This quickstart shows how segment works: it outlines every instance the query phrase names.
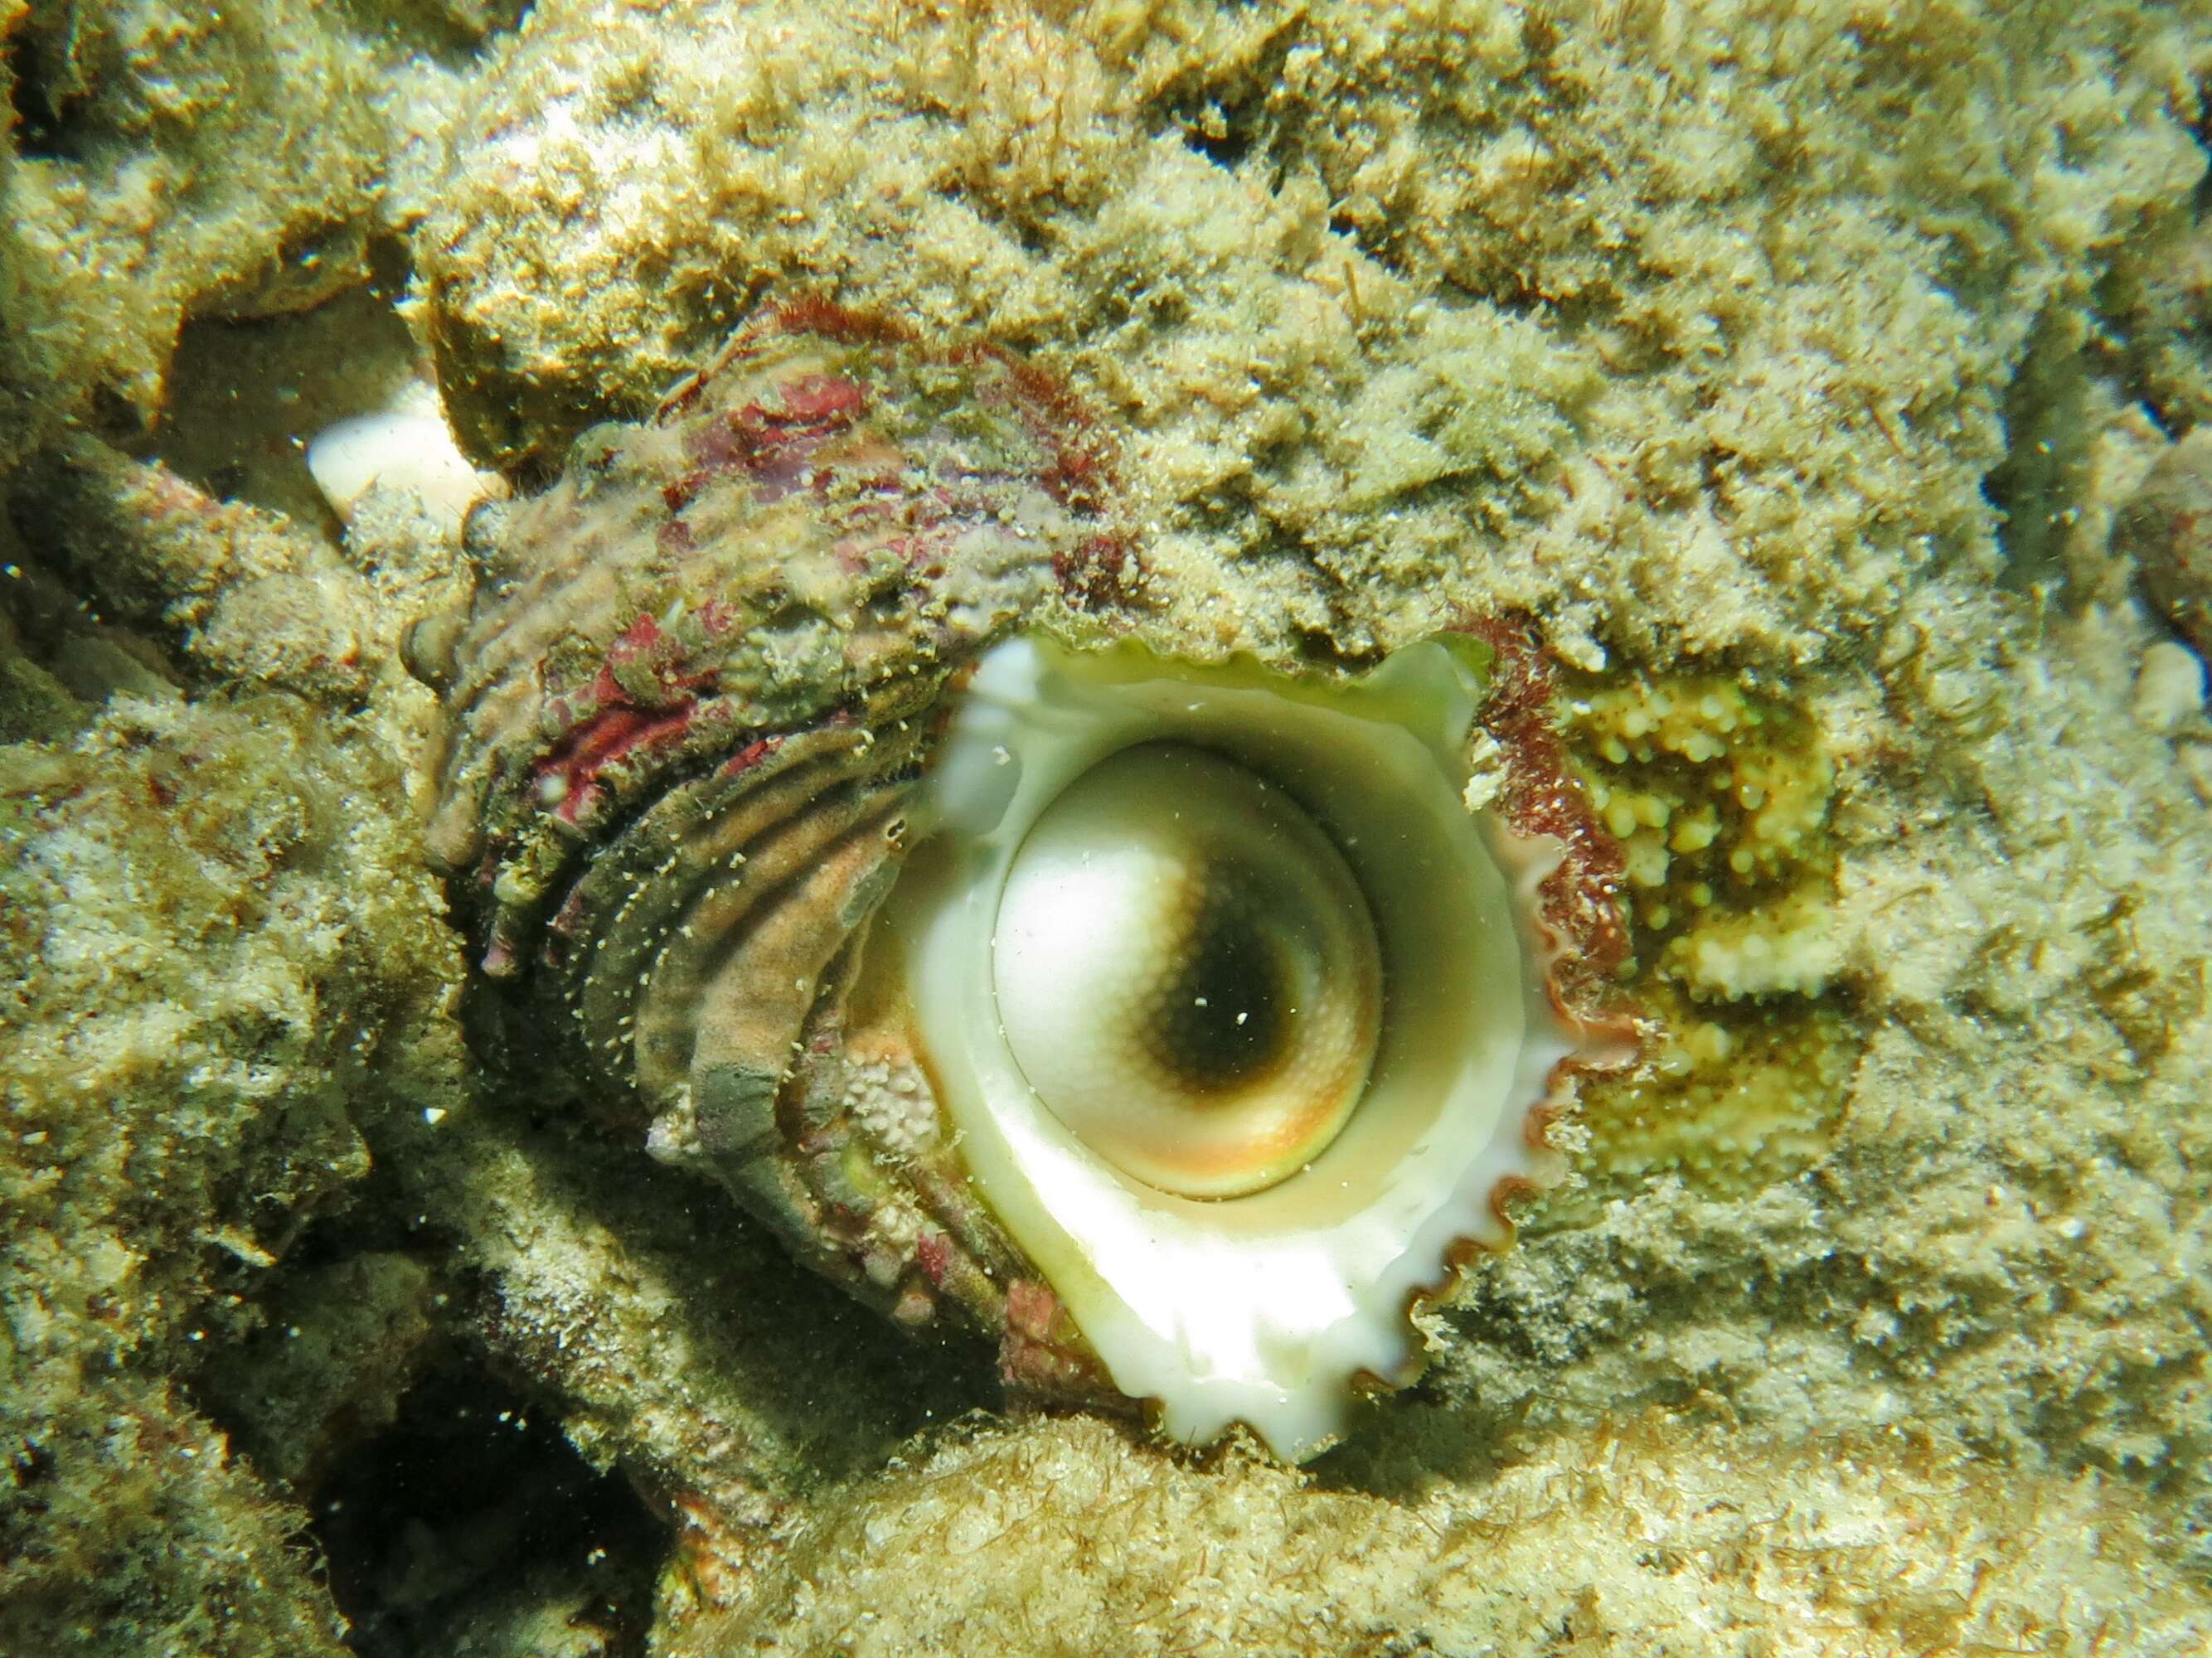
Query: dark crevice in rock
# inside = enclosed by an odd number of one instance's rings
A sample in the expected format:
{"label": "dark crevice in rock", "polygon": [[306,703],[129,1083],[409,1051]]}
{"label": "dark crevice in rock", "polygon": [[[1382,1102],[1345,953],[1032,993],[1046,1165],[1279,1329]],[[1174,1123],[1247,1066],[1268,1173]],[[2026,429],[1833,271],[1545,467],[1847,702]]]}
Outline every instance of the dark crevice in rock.
{"label": "dark crevice in rock", "polygon": [[305,308],[261,315],[203,317],[185,324],[168,374],[164,410],[154,452],[174,474],[219,501],[240,502],[285,514],[301,528],[335,543],[341,527],[307,469],[307,446],[331,424],[390,406],[425,366],[395,306],[405,285],[404,264],[396,269],[393,244],[378,243],[369,249],[368,280]]}
{"label": "dark crevice in rock", "polygon": [[532,0],[343,0],[362,31],[386,43],[423,54],[451,66],[464,67],[496,38],[518,28],[533,9]]}
{"label": "dark crevice in rock", "polygon": [[666,1533],[618,1473],[595,1471],[562,1436],[557,1420],[481,1371],[453,1366],[432,1374],[409,1394],[390,1429],[354,1448],[334,1465],[312,1503],[313,1533],[328,1560],[330,1589],[352,1626],[349,1645],[366,1658],[410,1658],[424,1651],[556,1651],[595,1658],[641,1658],[652,1615],[652,1588],[667,1544]]}
{"label": "dark crevice in rock", "polygon": [[70,106],[85,90],[73,59],[75,27],[66,8],[35,4],[14,33],[0,44],[15,149],[24,157],[52,159],[71,154]]}

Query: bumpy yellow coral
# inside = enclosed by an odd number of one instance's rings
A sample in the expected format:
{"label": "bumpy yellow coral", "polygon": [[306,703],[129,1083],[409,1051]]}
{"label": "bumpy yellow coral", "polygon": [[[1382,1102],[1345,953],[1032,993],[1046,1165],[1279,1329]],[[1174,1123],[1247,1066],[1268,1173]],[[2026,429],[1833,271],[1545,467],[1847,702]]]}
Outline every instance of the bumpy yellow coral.
{"label": "bumpy yellow coral", "polygon": [[1585,1085],[1583,1116],[1592,1139],[1589,1191],[1551,1210],[1560,1219],[1656,1175],[1672,1174],[1717,1195],[1748,1190],[1802,1169],[1824,1151],[1857,1046],[1830,985],[1839,962],[1831,906],[1835,858],[1827,823],[1835,773],[1816,728],[1789,702],[1717,675],[1583,681],[1569,688],[1562,715],[1573,758],[1598,816],[1623,843],[1638,956],[1631,969],[1636,999],[1662,1027],[1642,1068],[1627,1078]]}

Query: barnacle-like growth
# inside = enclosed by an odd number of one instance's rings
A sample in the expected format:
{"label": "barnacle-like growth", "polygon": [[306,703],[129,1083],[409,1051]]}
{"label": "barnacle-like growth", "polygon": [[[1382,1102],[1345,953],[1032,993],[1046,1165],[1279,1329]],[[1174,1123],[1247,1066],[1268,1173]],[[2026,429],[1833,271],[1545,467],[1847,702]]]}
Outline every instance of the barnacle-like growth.
{"label": "barnacle-like growth", "polygon": [[[951,1314],[996,1336],[1009,1385],[1065,1398],[1155,1400],[1170,1433],[1202,1440],[1243,1419],[1292,1457],[1327,1442],[1360,1376],[1402,1382],[1415,1363],[1409,1303],[1447,1284],[1470,1250],[1506,1241],[1505,1200],[1553,1172],[1542,1132],[1576,1066],[1617,1057],[1616,1036],[1575,1011],[1617,935],[1610,865],[1526,698],[1499,724],[1513,787],[1474,813],[1472,730],[1502,634],[1411,646],[1360,678],[1173,662],[1131,641],[1142,583],[1110,510],[1110,457],[1063,392],[1000,352],[931,349],[882,324],[819,306],[771,313],[646,424],[586,434],[553,490],[471,522],[482,574],[469,615],[418,631],[411,655],[448,689],[448,738],[433,840],[479,928],[478,1028],[491,1056],[727,1187],[811,1265],[911,1327]],[[1047,631],[1082,616],[1085,649]]]}

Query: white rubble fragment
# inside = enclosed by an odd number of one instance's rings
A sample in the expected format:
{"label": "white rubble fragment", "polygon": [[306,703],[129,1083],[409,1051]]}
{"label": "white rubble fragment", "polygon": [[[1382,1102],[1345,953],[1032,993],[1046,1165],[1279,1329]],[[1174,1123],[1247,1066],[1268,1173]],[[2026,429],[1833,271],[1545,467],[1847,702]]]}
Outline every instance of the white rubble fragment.
{"label": "white rubble fragment", "polygon": [[495,473],[478,471],[469,465],[453,440],[434,386],[414,380],[388,408],[334,422],[309,441],[306,459],[318,487],[340,519],[350,523],[361,501],[372,489],[410,490],[445,531],[456,532],[470,508],[479,500],[504,495],[507,485]]}

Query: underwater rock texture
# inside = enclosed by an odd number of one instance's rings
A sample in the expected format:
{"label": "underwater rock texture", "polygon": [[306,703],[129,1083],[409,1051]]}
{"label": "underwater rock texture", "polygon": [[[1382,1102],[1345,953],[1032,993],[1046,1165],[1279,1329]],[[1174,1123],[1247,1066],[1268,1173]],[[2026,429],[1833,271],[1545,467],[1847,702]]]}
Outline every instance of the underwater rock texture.
{"label": "underwater rock texture", "polygon": [[342,1624],[294,1539],[301,1523],[195,1405],[188,1387],[204,1360],[261,1324],[263,1278],[370,1166],[361,1124],[398,1094],[449,1086],[458,1054],[436,1017],[447,949],[436,934],[434,889],[413,865],[410,837],[386,808],[361,804],[404,787],[380,734],[273,692],[219,701],[123,701],[73,750],[9,750],[0,811],[8,856],[0,880],[8,1036],[0,1054],[9,1129],[0,1175],[9,1283],[8,1364],[0,1410],[10,1448],[12,1488],[0,1519],[0,1645],[18,1651],[336,1650]]}
{"label": "underwater rock texture", "polygon": [[2180,213],[2203,157],[2191,141],[2187,43],[2124,8],[1795,9],[1414,9],[1105,6],[1082,11],[573,3],[541,6],[465,111],[416,242],[432,342],[465,443],[503,460],[555,458],[587,410],[642,406],[706,352],[764,285],[807,279],[932,331],[975,327],[1030,345],[1121,427],[1152,556],[1175,592],[1238,598],[1193,630],[1261,646],[1319,629],[1342,649],[1462,604],[1542,604],[1566,638],[1580,625],[1637,652],[1734,649],[1790,662],[1867,633],[1917,569],[1989,548],[1995,519],[1979,480],[2002,455],[2002,397],[2032,329],[2078,327],[2097,277]]}
{"label": "underwater rock texture", "polygon": [[[281,1363],[256,1347],[319,1284],[378,1297],[396,1345],[462,1353],[642,1491],[665,1540],[657,1602],[604,1622],[627,1651],[779,1650],[2195,1652],[2212,1637],[2212,1479],[2207,1479],[2212,738],[2201,711],[2137,718],[2136,672],[2162,635],[2112,520],[2207,405],[2197,139],[2212,42],[2201,15],[2121,4],[1297,6],[915,7],[539,0],[523,21],[477,5],[79,6],[0,3],[12,119],[0,168],[0,467],[7,468],[0,672],[0,750],[7,1365],[0,1372],[0,1647],[49,1653],[331,1651],[341,1621],[301,1533],[333,1458],[374,1455],[407,1366],[332,1319]],[[145,424],[224,410],[222,316],[269,341],[385,258],[467,448],[533,486],[590,420],[643,412],[769,290],[819,289],[938,334],[1015,345],[1073,386],[1116,431],[1168,650],[1355,664],[1460,613],[1533,610],[1594,711],[1569,738],[1647,840],[1697,817],[1692,785],[1621,736],[1638,688],[1720,674],[1819,743],[1831,774],[1813,840],[1772,874],[1660,869],[1638,905],[1691,902],[1692,873],[1741,918],[1711,971],[1642,916],[1638,993],[1670,1012],[1672,1048],[1579,1126],[1573,1187],[1429,1329],[1431,1375],[1305,1475],[1231,1454],[1194,1464],[1099,1422],[993,1418],[912,1443],[931,1420],[997,1401],[979,1367],[853,1321],[704,1187],[574,1120],[481,1088],[451,1007],[462,963],[424,870],[416,801],[429,703],[392,658],[456,554],[401,502],[337,524],[146,456]],[[580,1548],[550,1589],[487,1565],[447,1627],[538,1629],[592,1598]],[[252,403],[272,469],[313,429]],[[1751,938],[1787,944],[1789,973],[1746,976]],[[325,376],[384,386],[386,357]]]}
{"label": "underwater rock texture", "polygon": [[392,146],[371,49],[309,0],[249,0],[221,7],[106,6],[77,0],[12,0],[0,13],[9,39],[5,76],[13,117],[0,167],[9,206],[5,226],[6,397],[0,403],[0,461],[12,462],[66,422],[87,422],[113,434],[133,434],[156,418],[169,360],[186,317],[217,313],[248,317],[306,307],[361,279],[364,230],[381,157]]}
{"label": "underwater rock texture", "polygon": [[1725,1466],[1749,1446],[1692,1412],[1626,1416],[1600,1433],[1551,1446],[1470,1491],[1448,1485],[1392,1502],[1356,1491],[1314,1489],[1279,1468],[1234,1458],[1202,1470],[1129,1458],[1115,1436],[1095,1423],[1057,1423],[948,1444],[824,1509],[775,1570],[724,1614],[680,1621],[664,1649],[672,1655],[960,1652],[1585,1652],[2094,1650],[2098,1640],[2132,1652],[2185,1652],[2201,1637],[2202,1602],[2189,1588],[2143,1589],[2118,1562],[2147,1542],[2138,1515],[2106,1507],[2094,1480],[1992,1479],[1984,1468],[1856,1439],[1763,1445],[1747,1467]]}

